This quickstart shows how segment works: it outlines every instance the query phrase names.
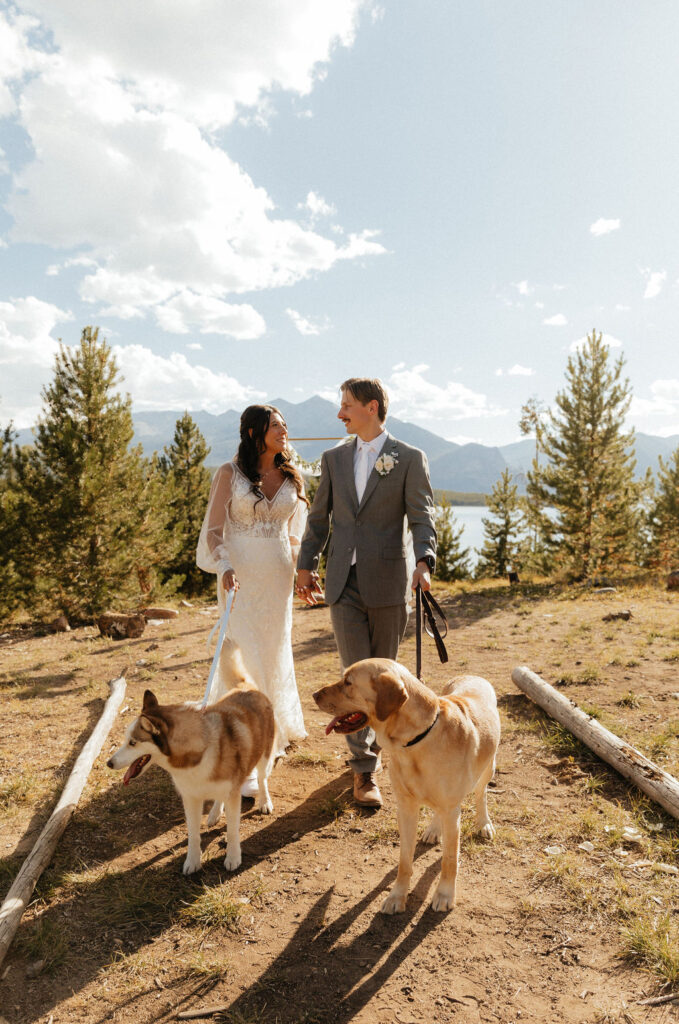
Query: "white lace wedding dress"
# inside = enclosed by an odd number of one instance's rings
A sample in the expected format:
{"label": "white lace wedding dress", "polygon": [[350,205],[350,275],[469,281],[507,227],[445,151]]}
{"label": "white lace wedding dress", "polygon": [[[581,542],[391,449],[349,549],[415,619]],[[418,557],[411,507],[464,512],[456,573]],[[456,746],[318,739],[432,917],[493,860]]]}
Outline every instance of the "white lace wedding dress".
{"label": "white lace wedding dress", "polygon": [[252,484],[233,461],[217,469],[197,549],[197,565],[204,570],[217,574],[219,608],[224,611],[226,599],[221,577],[228,568],[233,570],[240,585],[231,612],[226,634],[240,647],[245,665],[258,687],[272,701],[277,727],[277,753],[283,753],[290,741],[304,738],[306,734],[294,671],[291,640],[293,585],[296,559],[306,522],[306,506],[298,497],[294,484],[286,478],[272,499],[259,499],[252,491]]}

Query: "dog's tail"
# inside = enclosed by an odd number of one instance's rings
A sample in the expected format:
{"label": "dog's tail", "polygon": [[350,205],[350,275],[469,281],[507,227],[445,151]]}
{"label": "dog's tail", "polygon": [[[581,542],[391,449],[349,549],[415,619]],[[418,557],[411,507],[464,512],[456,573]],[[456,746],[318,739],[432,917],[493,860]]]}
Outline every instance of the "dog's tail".
{"label": "dog's tail", "polygon": [[224,641],[219,662],[219,679],[221,694],[235,688],[242,689],[258,689],[245,667],[240,649],[234,641],[227,637]]}

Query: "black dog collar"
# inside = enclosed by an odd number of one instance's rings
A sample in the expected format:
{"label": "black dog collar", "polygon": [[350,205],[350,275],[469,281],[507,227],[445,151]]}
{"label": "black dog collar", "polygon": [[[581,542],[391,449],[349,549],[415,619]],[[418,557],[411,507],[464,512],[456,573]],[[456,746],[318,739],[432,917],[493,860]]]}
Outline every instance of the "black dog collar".
{"label": "black dog collar", "polygon": [[433,728],[438,720],[439,716],[439,712],[437,712],[435,719],[427,729],[404,745],[405,747],[409,747],[416,744],[424,738]]}

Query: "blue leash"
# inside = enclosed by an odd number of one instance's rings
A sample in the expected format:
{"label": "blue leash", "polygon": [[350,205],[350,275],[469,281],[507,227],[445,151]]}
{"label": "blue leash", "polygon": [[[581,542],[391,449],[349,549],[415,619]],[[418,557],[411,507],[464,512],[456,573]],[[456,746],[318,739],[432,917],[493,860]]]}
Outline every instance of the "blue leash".
{"label": "blue leash", "polygon": [[224,614],[211,630],[207,640],[208,649],[216,630],[219,628],[219,633],[216,647],[203,698],[198,708],[204,708],[207,704],[211,691],[215,674],[218,666],[220,653],[222,648],[229,619],[236,592],[235,589],[229,591],[226,601],[226,606]]}

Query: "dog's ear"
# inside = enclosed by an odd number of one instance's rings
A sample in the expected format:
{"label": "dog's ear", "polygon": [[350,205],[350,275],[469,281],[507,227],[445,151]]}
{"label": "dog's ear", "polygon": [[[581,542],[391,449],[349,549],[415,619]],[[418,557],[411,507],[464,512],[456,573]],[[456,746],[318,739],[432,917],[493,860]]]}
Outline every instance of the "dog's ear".
{"label": "dog's ear", "polygon": [[147,689],[144,693],[143,702],[143,713],[151,713],[160,706],[153,692]]}
{"label": "dog's ear", "polygon": [[406,689],[400,679],[394,674],[390,672],[384,672],[372,681],[376,691],[377,697],[375,707],[376,718],[380,721],[384,721],[404,704],[408,697]]}
{"label": "dog's ear", "polygon": [[169,756],[169,745],[167,737],[168,729],[167,724],[163,718],[159,716],[150,716],[143,713],[138,720],[142,728],[149,733],[152,741],[163,753]]}
{"label": "dog's ear", "polygon": [[139,723],[144,730],[153,736],[161,733],[161,720],[142,713],[139,719]]}

